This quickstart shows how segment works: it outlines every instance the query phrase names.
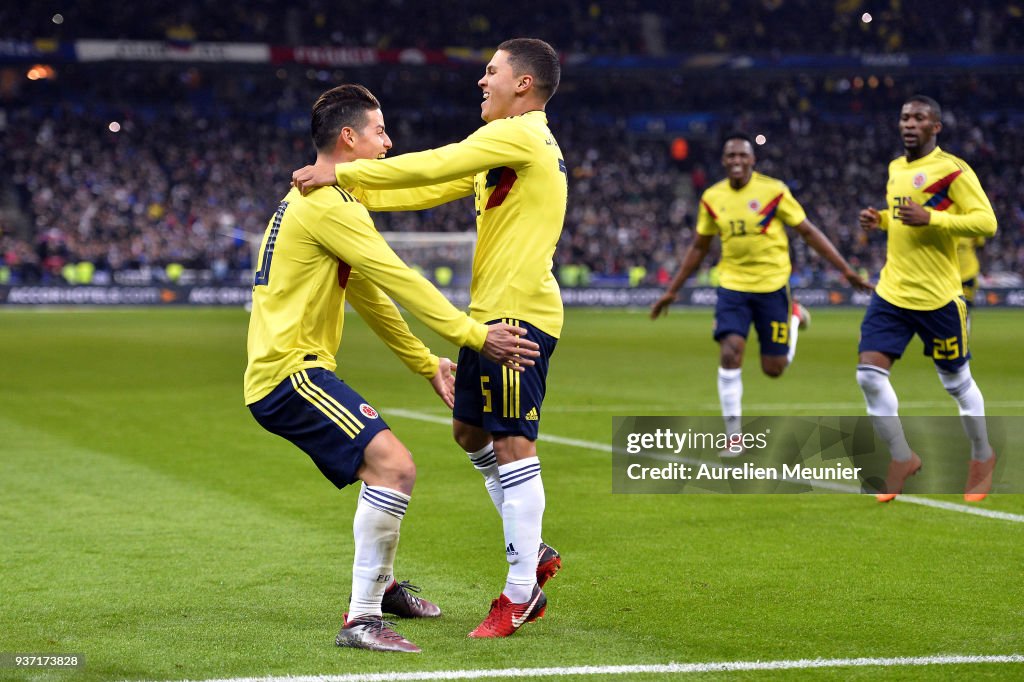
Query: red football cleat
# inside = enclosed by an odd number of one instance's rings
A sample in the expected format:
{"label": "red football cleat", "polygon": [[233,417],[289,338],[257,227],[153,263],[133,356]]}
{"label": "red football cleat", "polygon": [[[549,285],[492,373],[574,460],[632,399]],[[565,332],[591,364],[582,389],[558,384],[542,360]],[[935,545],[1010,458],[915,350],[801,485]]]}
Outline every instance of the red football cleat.
{"label": "red football cleat", "polygon": [[916,453],[912,453],[911,459],[905,462],[901,461],[891,460],[888,469],[885,486],[885,493],[876,494],[876,499],[880,502],[888,502],[896,498],[897,495],[902,492],[906,479],[915,474],[921,469],[922,463],[920,459]]}
{"label": "red football cleat", "polygon": [[559,553],[552,547],[542,542],[539,549],[538,556],[538,564],[536,574],[538,586],[541,587],[560,570],[562,562]]}
{"label": "red football cleat", "polygon": [[981,502],[991,490],[993,473],[997,457],[993,451],[991,458],[985,461],[970,460],[969,473],[965,489],[964,500],[970,502]]}
{"label": "red football cleat", "polygon": [[793,301],[792,314],[798,318],[798,330],[804,330],[810,327],[811,320],[811,315],[808,309],[798,302]]}
{"label": "red football cleat", "polygon": [[503,593],[496,599],[492,601],[490,610],[483,622],[467,635],[472,638],[493,638],[510,636],[525,623],[532,622],[542,617],[546,610],[547,599],[544,593],[539,587],[535,586],[530,600],[525,603],[518,604],[512,603]]}

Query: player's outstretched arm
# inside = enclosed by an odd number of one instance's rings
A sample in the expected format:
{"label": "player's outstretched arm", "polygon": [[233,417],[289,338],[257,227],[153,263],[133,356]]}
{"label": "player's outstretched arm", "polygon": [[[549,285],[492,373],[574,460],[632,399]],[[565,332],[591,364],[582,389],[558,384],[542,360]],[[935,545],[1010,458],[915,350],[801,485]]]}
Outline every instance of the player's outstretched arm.
{"label": "player's outstretched arm", "polygon": [[448,358],[442,357],[439,360],[438,370],[430,380],[431,385],[437,394],[450,410],[454,407],[454,373],[458,366]]}
{"label": "player's outstretched arm", "polygon": [[494,323],[487,325],[488,330],[486,339],[479,353],[493,362],[504,365],[517,372],[523,372],[525,367],[535,365],[533,358],[540,356],[538,344],[525,338],[526,329],[502,323]]}
{"label": "player's outstretched arm", "polygon": [[377,337],[382,340],[409,370],[424,377],[433,385],[434,378],[439,374],[439,360],[411,330],[392,300],[378,287],[363,276],[360,272],[353,270],[348,277],[346,300],[367,324]]}
{"label": "player's outstretched arm", "polygon": [[849,284],[860,291],[870,291],[875,287],[858,274],[839,252],[825,234],[810,221],[805,219],[794,228],[808,245],[840,272]]}
{"label": "player's outstretched arm", "polygon": [[669,306],[676,301],[679,290],[704,259],[710,247],[712,236],[699,234],[686,252],[680,268],[664,294],[651,306],[650,316],[653,321],[660,316],[667,313]]}

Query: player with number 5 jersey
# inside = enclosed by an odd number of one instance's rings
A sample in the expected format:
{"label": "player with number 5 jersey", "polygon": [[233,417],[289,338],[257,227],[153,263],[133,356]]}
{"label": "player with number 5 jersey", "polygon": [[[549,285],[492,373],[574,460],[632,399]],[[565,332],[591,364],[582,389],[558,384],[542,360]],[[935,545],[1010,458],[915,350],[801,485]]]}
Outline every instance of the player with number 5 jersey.
{"label": "player with number 5 jersey", "polygon": [[525,337],[538,343],[542,352],[535,365],[519,375],[488,361],[470,348],[460,351],[453,416],[454,437],[484,477],[486,489],[503,520],[504,540],[501,546],[509,566],[505,587],[484,622],[470,634],[474,637],[504,637],[543,614],[547,601],[540,587],[561,565],[560,555],[540,540],[545,497],[536,445],[546,389],[548,362],[562,330],[563,312],[559,288],[552,273],[553,257],[565,216],[568,190],[566,165],[543,110],[559,84],[560,64],[556,51],[542,40],[514,39],[501,43],[477,84],[482,91],[481,115],[486,124],[462,141],[434,149],[401,155],[388,160],[368,160],[329,166],[317,164],[295,171],[292,182],[303,189],[332,183],[350,190],[373,210],[415,210],[472,195],[475,199],[477,236],[472,272],[470,315],[479,322],[510,320],[529,331]]}
{"label": "player with number 5 jersey", "polygon": [[[453,362],[433,355],[409,329],[389,295],[439,335],[458,346],[469,346],[513,374],[532,364],[538,353],[536,344],[520,337],[526,331],[506,324],[484,325],[459,312],[429,283],[400,260],[375,229],[363,204],[339,187],[326,187],[304,196],[295,188],[281,201],[265,232],[254,282],[244,386],[245,401],[257,422],[268,431],[289,440],[308,454],[323,474],[338,488],[362,481],[353,524],[355,545],[350,604],[335,642],[338,646],[415,653],[420,649],[393,630],[382,617],[385,611],[403,617],[435,617],[441,614],[439,607],[410,593],[416,589],[392,577],[401,523],[409,503],[416,472],[411,456],[367,399],[335,375],[337,353],[341,341],[346,300],[411,370],[424,376],[449,408],[454,402]],[[377,99],[362,85],[342,85],[325,92],[313,105],[311,131],[319,159],[332,163],[383,156],[392,146]]]}

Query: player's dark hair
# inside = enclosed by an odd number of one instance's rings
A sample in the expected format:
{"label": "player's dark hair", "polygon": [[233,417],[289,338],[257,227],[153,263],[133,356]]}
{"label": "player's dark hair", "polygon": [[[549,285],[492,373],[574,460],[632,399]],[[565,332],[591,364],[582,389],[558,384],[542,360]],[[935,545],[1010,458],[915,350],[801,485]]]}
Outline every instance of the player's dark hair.
{"label": "player's dark hair", "polygon": [[367,112],[380,108],[380,104],[376,97],[364,86],[355,84],[344,84],[326,91],[317,99],[312,108],[311,129],[312,140],[317,150],[328,152],[332,150],[340,132],[344,127],[359,128],[365,124]]}
{"label": "player's dark hair", "polygon": [[928,96],[919,94],[915,94],[907,99],[904,104],[915,102],[923,104],[930,108],[933,119],[941,121],[942,116],[941,111],[941,107],[936,100]]}
{"label": "player's dark hair", "polygon": [[753,149],[754,143],[751,137],[745,133],[738,131],[734,131],[727,134],[722,141],[723,149],[726,143],[732,140],[741,140],[747,142]]}
{"label": "player's dark hair", "polygon": [[556,91],[560,81],[561,68],[557,53],[551,45],[541,39],[523,38],[517,38],[505,41],[499,45],[497,49],[507,52],[509,62],[516,76],[528,74],[534,77],[533,85],[543,97],[545,102],[551,98]]}

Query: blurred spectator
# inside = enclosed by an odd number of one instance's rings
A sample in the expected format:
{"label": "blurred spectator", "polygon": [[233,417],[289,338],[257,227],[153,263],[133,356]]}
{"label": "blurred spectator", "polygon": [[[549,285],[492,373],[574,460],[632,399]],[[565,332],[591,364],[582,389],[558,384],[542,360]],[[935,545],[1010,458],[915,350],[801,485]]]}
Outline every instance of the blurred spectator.
{"label": "blurred spectator", "polygon": [[[855,225],[858,208],[883,201],[887,163],[902,151],[892,112],[906,96],[919,89],[938,98],[947,112],[942,146],[970,161],[992,199],[1001,230],[980,252],[983,275],[1020,272],[1024,263],[1024,167],[1024,114],[1006,107],[1024,98],[1019,81],[998,74],[921,77],[882,77],[874,84],[833,76],[754,75],[679,79],[660,73],[610,77],[592,73],[567,76],[560,104],[549,114],[569,168],[569,207],[555,267],[568,283],[664,285],[691,239],[698,192],[723,176],[718,155],[721,133],[736,128],[767,138],[756,150],[761,171],[789,182],[810,215],[854,265],[876,275],[884,260],[884,235],[867,239]],[[137,272],[139,278],[167,279],[170,264],[201,272],[212,281],[243,283],[250,277],[250,238],[261,235],[279,197],[287,193],[290,171],[311,159],[307,108],[327,78],[345,79],[346,73],[264,72],[124,65],[65,69],[58,83],[7,109],[8,126],[0,134],[0,148],[6,161],[0,172],[32,226],[28,232],[6,228],[0,235],[0,247],[9,282],[65,281],[65,265],[90,262],[92,282],[109,281],[116,273]],[[397,154],[460,139],[477,126],[479,94],[465,89],[463,73],[402,67],[362,70],[359,77],[380,96]],[[419,213],[380,214],[375,220],[382,231],[468,231],[475,225],[473,204],[466,200]],[[795,239],[793,284],[803,286],[835,283],[838,278]],[[684,132],[689,140],[687,159],[672,159],[669,141],[680,133],[664,123],[679,111],[706,113],[699,126]]]}
{"label": "blurred spectator", "polygon": [[0,11],[0,37],[24,40],[51,38],[70,40],[88,38],[189,41],[263,42],[278,45],[325,45],[394,48],[493,47],[508,37],[526,35],[548,40],[562,50],[617,55],[721,51],[772,52],[881,53],[914,50],[978,52],[1018,49],[1024,42],[1024,3],[1019,0],[880,0],[693,0],[655,3],[632,0],[519,1],[514,12],[469,0],[426,2],[422,0],[350,0],[342,6],[328,0],[308,0],[300,5],[262,0],[211,3],[192,0],[148,0],[144,3],[114,3],[107,0],[78,0],[74,3],[38,2],[5,5]]}

